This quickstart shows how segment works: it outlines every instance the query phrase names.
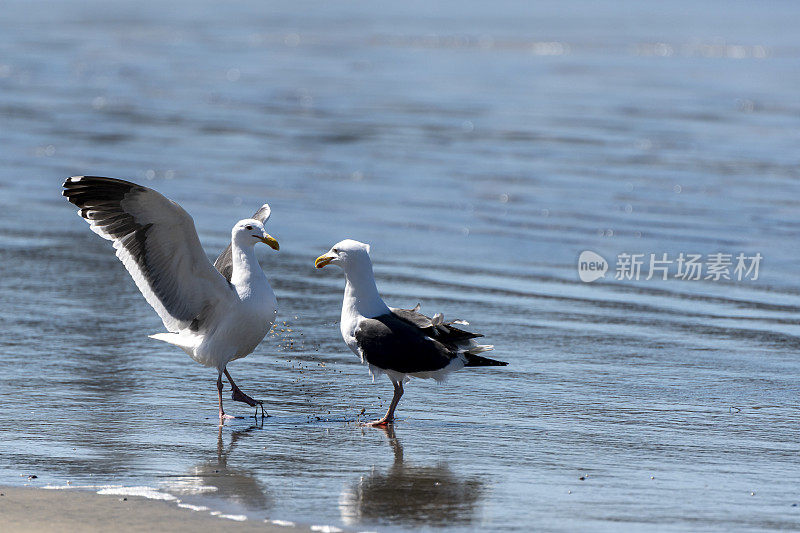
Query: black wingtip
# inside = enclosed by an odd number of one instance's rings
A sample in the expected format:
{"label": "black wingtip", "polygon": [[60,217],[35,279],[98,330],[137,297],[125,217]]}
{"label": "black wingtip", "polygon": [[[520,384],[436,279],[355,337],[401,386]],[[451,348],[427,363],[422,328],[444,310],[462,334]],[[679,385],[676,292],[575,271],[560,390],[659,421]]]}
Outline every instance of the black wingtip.
{"label": "black wingtip", "polygon": [[66,179],[63,184],[62,195],[66,197],[68,201],[80,208],[95,207],[101,204],[119,202],[132,191],[146,191],[147,189],[134,183],[119,179],[95,176],[73,176]]}
{"label": "black wingtip", "polygon": [[466,367],[491,366],[507,366],[509,362],[505,362],[484,357],[476,355],[467,354],[467,360],[465,364]]}

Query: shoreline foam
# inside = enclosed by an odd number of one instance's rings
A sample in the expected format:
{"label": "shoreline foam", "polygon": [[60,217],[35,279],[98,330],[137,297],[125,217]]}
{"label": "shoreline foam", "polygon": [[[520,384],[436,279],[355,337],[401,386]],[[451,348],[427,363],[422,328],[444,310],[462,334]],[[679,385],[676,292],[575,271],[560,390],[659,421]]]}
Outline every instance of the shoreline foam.
{"label": "shoreline foam", "polygon": [[5,533],[44,533],[70,531],[95,532],[112,530],[125,533],[152,533],[155,529],[177,533],[197,533],[217,531],[224,527],[227,532],[283,532],[309,530],[305,528],[270,524],[260,520],[241,520],[199,512],[177,506],[174,501],[151,499],[139,496],[104,495],[80,490],[49,490],[41,488],[19,487],[1,487],[0,492],[0,522]]}

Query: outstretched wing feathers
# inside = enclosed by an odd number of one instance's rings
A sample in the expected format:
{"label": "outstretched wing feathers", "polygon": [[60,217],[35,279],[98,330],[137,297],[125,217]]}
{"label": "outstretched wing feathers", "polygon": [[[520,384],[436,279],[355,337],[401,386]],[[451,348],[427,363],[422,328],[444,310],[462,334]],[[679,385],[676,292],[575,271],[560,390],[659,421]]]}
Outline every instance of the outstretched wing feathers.
{"label": "outstretched wing feathers", "polygon": [[150,305],[156,310],[168,330],[175,332],[196,324],[198,317],[207,316],[210,308],[222,308],[234,299],[234,294],[228,283],[212,266],[201,245],[191,216],[177,204],[151,189],[127,181],[103,177],[82,176],[69,178],[65,181],[63,194],[80,209],[79,213],[89,224],[92,231],[112,242],[117,255]]}

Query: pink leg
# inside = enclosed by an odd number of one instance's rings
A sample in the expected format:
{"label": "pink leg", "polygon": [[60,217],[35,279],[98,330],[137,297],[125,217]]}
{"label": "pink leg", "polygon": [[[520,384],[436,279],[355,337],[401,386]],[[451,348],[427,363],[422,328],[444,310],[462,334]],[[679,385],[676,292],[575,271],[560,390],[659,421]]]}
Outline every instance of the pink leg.
{"label": "pink leg", "polygon": [[227,419],[234,419],[235,417],[224,413],[222,398],[223,383],[222,380],[222,374],[220,373],[218,377],[217,384],[218,395],[219,407],[219,411],[220,425]]}
{"label": "pink leg", "polygon": [[389,425],[394,423],[394,412],[404,391],[402,382],[394,383],[394,394],[388,410],[384,417],[364,424],[365,426],[380,427],[386,427]]}

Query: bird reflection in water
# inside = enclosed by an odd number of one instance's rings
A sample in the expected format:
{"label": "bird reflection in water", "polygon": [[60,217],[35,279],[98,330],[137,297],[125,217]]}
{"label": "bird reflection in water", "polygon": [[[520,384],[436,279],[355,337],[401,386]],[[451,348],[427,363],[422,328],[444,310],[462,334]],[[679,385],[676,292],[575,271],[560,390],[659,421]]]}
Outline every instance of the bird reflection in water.
{"label": "bird reflection in water", "polygon": [[191,475],[177,477],[170,481],[168,491],[179,496],[185,501],[195,500],[191,503],[202,503],[203,496],[213,498],[214,502],[223,501],[241,510],[262,511],[270,507],[270,499],[252,471],[228,467],[228,460],[238,441],[262,426],[254,425],[231,433],[230,442],[226,449],[223,438],[223,426],[219,427],[217,442],[216,459],[205,461],[195,466]]}
{"label": "bird reflection in water", "polygon": [[354,484],[345,488],[340,497],[339,508],[343,522],[349,525],[371,523],[442,526],[458,524],[463,525],[471,523],[475,517],[476,505],[483,491],[483,482],[476,478],[461,478],[442,463],[431,466],[417,466],[404,461],[402,446],[393,427],[382,428],[394,452],[394,463],[384,472],[374,469],[368,474],[363,476]]}

